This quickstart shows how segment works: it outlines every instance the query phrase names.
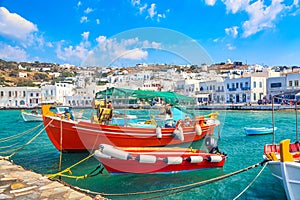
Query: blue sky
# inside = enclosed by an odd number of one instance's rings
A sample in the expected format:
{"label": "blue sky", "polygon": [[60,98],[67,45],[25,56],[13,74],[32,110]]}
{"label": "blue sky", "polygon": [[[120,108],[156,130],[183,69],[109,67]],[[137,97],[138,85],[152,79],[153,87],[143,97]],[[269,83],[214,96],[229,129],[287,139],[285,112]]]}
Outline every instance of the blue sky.
{"label": "blue sky", "polygon": [[241,61],[248,64],[257,64],[273,66],[278,65],[300,65],[300,9],[298,0],[270,0],[266,1],[254,0],[171,0],[167,1],[147,0],[56,0],[49,1],[33,0],[0,0],[0,59],[11,61],[31,61],[50,62],[62,64],[67,63],[78,65],[122,66],[133,65],[137,63],[198,64],[225,62],[228,58],[232,61]]}

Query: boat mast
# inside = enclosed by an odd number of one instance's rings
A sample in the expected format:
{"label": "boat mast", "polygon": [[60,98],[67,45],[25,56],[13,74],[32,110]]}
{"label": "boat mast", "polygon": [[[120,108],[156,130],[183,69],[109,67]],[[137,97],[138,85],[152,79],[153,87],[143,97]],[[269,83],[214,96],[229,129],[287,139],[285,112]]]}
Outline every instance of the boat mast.
{"label": "boat mast", "polygon": [[275,96],[272,96],[272,122],[273,134],[273,138],[272,141],[274,145],[275,143],[275,131],[274,116],[274,100]]}
{"label": "boat mast", "polygon": [[298,141],[298,115],[297,112],[298,114],[297,109],[298,99],[295,104],[295,108],[296,120],[296,141]]}

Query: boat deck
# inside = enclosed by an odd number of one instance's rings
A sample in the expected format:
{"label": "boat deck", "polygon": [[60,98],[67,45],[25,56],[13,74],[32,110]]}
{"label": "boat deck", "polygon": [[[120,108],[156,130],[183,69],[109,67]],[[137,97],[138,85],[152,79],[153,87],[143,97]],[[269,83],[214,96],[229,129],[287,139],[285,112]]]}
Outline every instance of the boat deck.
{"label": "boat deck", "polygon": [[18,165],[16,165],[0,156],[0,199],[61,199],[84,200],[105,200],[107,199],[99,196],[93,197],[83,193],[77,191],[57,181],[53,181],[42,175],[25,169]]}

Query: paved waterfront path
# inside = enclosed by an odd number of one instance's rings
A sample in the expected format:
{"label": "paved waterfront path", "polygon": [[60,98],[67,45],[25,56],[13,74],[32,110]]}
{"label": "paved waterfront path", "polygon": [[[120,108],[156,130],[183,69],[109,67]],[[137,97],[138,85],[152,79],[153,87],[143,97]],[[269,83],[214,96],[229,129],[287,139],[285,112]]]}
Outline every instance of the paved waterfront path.
{"label": "paved waterfront path", "polygon": [[4,199],[25,200],[33,199],[35,200],[39,199],[48,200],[66,200],[70,199],[75,200],[103,200],[107,198],[98,197],[93,197],[88,195],[77,191],[56,181],[53,181],[42,175],[25,169],[18,165],[16,165],[0,156],[0,200]]}

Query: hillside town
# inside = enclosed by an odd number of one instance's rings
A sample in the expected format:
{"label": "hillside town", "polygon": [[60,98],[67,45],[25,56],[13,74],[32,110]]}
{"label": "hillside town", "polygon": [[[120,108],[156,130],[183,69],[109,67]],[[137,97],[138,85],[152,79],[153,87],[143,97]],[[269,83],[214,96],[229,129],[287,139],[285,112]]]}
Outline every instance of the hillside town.
{"label": "hillside town", "polygon": [[[215,64],[208,66],[204,64],[202,66],[190,65],[183,66],[163,64],[137,64],[136,66],[128,68],[108,67],[80,67],[67,64],[62,65],[49,63],[43,63],[9,62],[0,60],[0,108],[4,109],[13,108],[32,108],[39,107],[45,103],[66,105],[74,107],[90,107],[96,92],[104,90],[109,87],[117,87],[131,89],[135,89],[159,91],[170,91],[179,93],[194,98],[197,105],[204,105],[241,104],[245,105],[258,104],[266,104],[270,102],[273,95],[288,91],[295,91],[300,88],[299,84],[300,78],[300,69],[296,66],[289,67],[283,66],[275,66],[248,65],[241,62],[232,62],[229,60],[223,63]],[[275,103],[287,104],[296,101],[297,95],[287,95],[279,99],[275,99]]]}

